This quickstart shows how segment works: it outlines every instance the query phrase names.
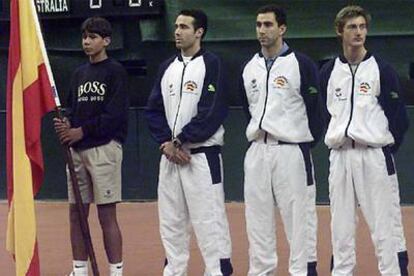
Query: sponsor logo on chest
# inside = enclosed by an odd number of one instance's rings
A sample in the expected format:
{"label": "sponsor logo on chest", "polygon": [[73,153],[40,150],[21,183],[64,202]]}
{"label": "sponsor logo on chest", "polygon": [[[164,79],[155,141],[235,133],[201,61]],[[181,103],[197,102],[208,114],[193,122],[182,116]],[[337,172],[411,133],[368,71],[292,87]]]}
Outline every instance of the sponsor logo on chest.
{"label": "sponsor logo on chest", "polygon": [[174,96],[176,94],[174,90],[174,85],[173,84],[169,84],[168,86],[168,90],[169,96]]}
{"label": "sponsor logo on chest", "polygon": [[100,101],[104,101],[107,87],[107,85],[98,81],[88,81],[78,86],[78,102],[89,102]]}
{"label": "sponsor logo on chest", "polygon": [[257,79],[252,79],[250,82],[250,91],[253,93],[258,93],[259,91],[258,82],[257,84]]}
{"label": "sponsor logo on chest", "polygon": [[335,99],[338,101],[345,101],[347,100],[347,96],[343,93],[341,88],[335,88],[334,93]]}

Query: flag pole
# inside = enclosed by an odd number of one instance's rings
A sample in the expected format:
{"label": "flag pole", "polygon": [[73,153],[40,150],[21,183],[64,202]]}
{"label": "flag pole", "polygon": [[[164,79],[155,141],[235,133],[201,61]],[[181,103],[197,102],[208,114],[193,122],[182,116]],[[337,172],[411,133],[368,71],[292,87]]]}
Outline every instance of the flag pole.
{"label": "flag pole", "polygon": [[[89,226],[82,200],[79,187],[78,181],[76,175],[72,154],[70,148],[71,147],[67,144],[62,145],[64,152],[65,160],[67,163],[68,167],[73,189],[75,202],[76,207],[77,207],[81,231],[83,240],[90,260],[93,273],[94,276],[99,276],[99,270],[97,264],[92,242]],[[54,80],[44,42],[37,13],[33,1],[29,1],[31,2],[31,12],[32,10],[35,25],[38,36],[40,47],[43,56],[44,62],[49,79],[52,90],[54,95],[53,95],[56,105],[56,110],[57,118],[63,120],[63,117],[61,105]]]}

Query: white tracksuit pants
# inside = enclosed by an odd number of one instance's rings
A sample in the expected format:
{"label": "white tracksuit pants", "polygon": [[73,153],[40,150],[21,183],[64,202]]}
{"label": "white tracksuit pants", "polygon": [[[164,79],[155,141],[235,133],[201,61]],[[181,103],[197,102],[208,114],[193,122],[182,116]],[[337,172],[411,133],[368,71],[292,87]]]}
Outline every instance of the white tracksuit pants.
{"label": "white tracksuit pants", "polygon": [[163,155],[160,164],[158,195],[158,206],[160,225],[160,233],[166,255],[166,263],[163,276],[182,276],[187,275],[187,265],[189,257],[189,248],[191,225],[192,225],[205,265],[205,275],[211,276],[230,275],[231,266],[230,262],[231,250],[231,242],[227,218],[225,213],[222,166],[221,154],[217,153],[197,153],[191,155],[191,160],[188,165],[180,166],[168,161]]}
{"label": "white tracksuit pants", "polygon": [[355,247],[355,231],[357,222],[356,209],[358,203],[367,222],[375,248],[380,273],[384,276],[394,276],[401,275],[399,264],[399,253],[406,251],[406,247],[401,218],[401,213],[399,203],[399,193],[397,177],[392,156],[388,148],[372,148],[358,144],[355,146],[349,145],[341,149],[332,149],[330,155],[330,163],[329,186],[332,219],[331,224],[333,252],[333,276],[352,276],[356,262]]}
{"label": "white tracksuit pants", "polygon": [[276,242],[275,233],[276,229],[274,208],[276,204],[280,210],[290,248],[289,271],[292,276],[308,276],[308,263],[316,263],[316,244],[317,220],[315,202],[315,190],[312,161],[308,147],[302,149],[296,144],[278,144],[258,142],[253,142],[246,153],[244,165],[245,179],[244,189],[246,222],[249,245],[249,276],[263,276],[274,275],[277,264]]}

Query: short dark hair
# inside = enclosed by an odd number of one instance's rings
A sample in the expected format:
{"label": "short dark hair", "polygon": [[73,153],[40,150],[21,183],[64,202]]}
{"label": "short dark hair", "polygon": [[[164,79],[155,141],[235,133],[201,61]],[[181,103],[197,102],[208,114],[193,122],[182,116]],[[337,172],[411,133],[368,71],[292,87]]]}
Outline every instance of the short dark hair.
{"label": "short dark hair", "polygon": [[183,9],[185,10],[181,10],[178,15],[190,16],[194,18],[193,25],[195,30],[200,29],[198,28],[203,28],[204,31],[202,37],[203,39],[205,35],[206,35],[208,26],[208,18],[205,12],[201,10],[197,9]]}
{"label": "short dark hair", "polygon": [[365,19],[367,27],[369,26],[371,19],[371,18],[370,14],[361,7],[356,5],[350,5],[341,9],[337,14],[334,22],[335,26],[339,33],[342,33],[347,20],[357,17],[361,16]]}
{"label": "short dark hair", "polygon": [[91,33],[95,33],[99,35],[104,38],[107,37],[111,37],[112,33],[112,27],[109,21],[104,18],[100,17],[90,17],[85,20],[82,24],[81,29],[82,35],[86,32]]}
{"label": "short dark hair", "polygon": [[288,26],[287,25],[287,15],[285,9],[277,5],[273,4],[269,4],[261,7],[257,10],[256,15],[267,13],[271,12],[274,13],[276,21],[277,22],[279,26],[284,25]]}

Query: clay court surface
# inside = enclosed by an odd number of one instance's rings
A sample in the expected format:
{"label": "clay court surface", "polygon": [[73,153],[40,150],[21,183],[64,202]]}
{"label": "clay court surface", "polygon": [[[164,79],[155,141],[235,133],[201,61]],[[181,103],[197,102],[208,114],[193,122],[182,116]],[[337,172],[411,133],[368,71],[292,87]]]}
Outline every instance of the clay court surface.
{"label": "clay court surface", "polygon": [[[163,250],[158,231],[158,223],[156,201],[147,203],[125,203],[118,205],[118,214],[124,240],[124,276],[151,276],[162,275],[162,268],[164,261]],[[67,204],[62,202],[37,202],[36,206],[41,276],[62,276],[71,271],[71,254],[69,242]],[[248,247],[245,229],[244,212],[244,205],[240,203],[228,203],[226,206],[228,214],[233,245],[233,253],[232,260],[234,268],[234,276],[246,275],[248,267]],[[357,256],[358,264],[355,276],[372,276],[379,275],[376,264],[373,248],[365,222],[361,219],[357,231]],[[325,206],[318,206],[318,213],[319,224],[318,233],[318,271],[320,276],[329,275],[329,267],[331,252],[329,223],[330,219],[329,208]],[[15,276],[13,260],[5,250],[5,240],[7,209],[7,203],[3,201],[0,204],[0,276]],[[94,246],[100,271],[102,276],[109,275],[95,208],[91,212],[90,223]],[[411,261],[409,271],[414,274],[414,207],[402,207],[404,226],[409,254]],[[277,234],[278,240],[279,265],[277,276],[287,276],[288,248],[281,226]],[[191,246],[191,255],[188,272],[189,276],[203,276],[203,263],[197,247],[193,238]],[[281,225],[279,215],[276,222]]]}

